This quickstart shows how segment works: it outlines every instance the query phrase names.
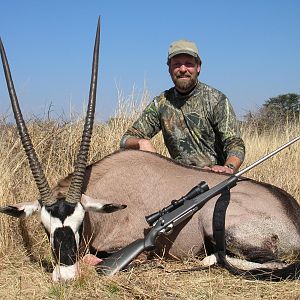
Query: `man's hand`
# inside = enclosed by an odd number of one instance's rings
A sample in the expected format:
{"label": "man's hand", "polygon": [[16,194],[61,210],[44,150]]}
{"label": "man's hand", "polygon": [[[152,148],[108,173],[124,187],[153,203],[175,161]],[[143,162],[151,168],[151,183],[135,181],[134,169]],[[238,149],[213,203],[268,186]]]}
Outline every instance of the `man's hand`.
{"label": "man's hand", "polygon": [[231,168],[227,166],[213,165],[215,166],[209,167],[207,166],[203,167],[203,169],[208,170],[210,170],[217,173],[221,173],[232,174],[234,173],[234,170]]}
{"label": "man's hand", "polygon": [[158,152],[156,150],[150,141],[151,140],[146,139],[136,138],[131,137],[129,138],[128,138],[125,144],[125,148],[128,149],[136,149],[144,151],[154,152],[154,153]]}
{"label": "man's hand", "polygon": [[219,173],[233,174],[238,170],[241,165],[241,162],[239,158],[234,156],[229,156],[231,157],[228,157],[224,165],[224,166],[219,165],[215,165],[211,167],[208,167],[206,166],[202,169],[210,170],[214,172]]}
{"label": "man's hand", "polygon": [[140,139],[138,142],[139,146],[139,150],[147,151],[156,153],[157,152],[156,150],[150,141],[151,140],[144,139]]}

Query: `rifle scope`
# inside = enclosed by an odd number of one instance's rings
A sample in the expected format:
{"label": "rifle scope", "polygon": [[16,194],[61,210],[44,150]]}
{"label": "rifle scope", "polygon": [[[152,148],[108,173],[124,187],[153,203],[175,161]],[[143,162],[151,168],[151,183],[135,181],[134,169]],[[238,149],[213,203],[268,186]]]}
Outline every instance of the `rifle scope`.
{"label": "rifle scope", "polygon": [[209,190],[208,184],[204,181],[201,181],[201,182],[190,190],[186,195],[182,197],[178,200],[172,200],[170,205],[167,206],[157,212],[154,213],[145,217],[146,221],[151,227],[159,218],[165,214],[170,212],[182,205],[184,201],[192,199],[197,196]]}

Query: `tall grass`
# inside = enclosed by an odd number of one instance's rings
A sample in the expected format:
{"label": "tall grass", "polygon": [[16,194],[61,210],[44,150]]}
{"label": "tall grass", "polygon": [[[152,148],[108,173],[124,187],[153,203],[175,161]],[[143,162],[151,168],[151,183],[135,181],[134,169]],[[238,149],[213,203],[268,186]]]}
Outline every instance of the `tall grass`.
{"label": "tall grass", "polygon": [[[300,143],[299,141],[279,153],[249,172],[247,176],[260,181],[264,181],[275,185],[282,188],[290,193],[300,202],[300,178],[299,174],[300,168]],[[296,137],[300,135],[300,120],[286,118],[286,120],[280,124],[276,122],[273,127],[268,126],[268,130],[264,131],[254,125],[248,124],[244,124],[242,127],[242,134],[246,144],[246,158],[244,165],[248,164],[267,154]]]}
{"label": "tall grass", "polygon": [[[222,286],[227,289],[227,294],[230,299],[237,298],[257,299],[266,292],[266,287],[259,283],[253,287],[255,293],[249,291],[250,284],[245,281],[227,276],[221,272],[209,273],[202,273],[197,278],[193,275],[173,275],[161,273],[157,271],[140,271],[143,276],[152,276],[153,280],[158,279],[152,284],[138,277],[139,273],[126,275],[119,275],[114,279],[97,279],[93,271],[88,270],[85,278],[66,285],[53,285],[49,279],[49,275],[38,264],[32,265],[27,259],[29,255],[41,260],[50,255],[46,237],[39,225],[38,219],[34,218],[28,222],[16,220],[0,214],[0,288],[0,299],[71,299],[76,292],[76,299],[94,299],[91,294],[101,298],[120,299],[154,299],[158,294],[161,299],[167,299],[166,295],[170,295],[169,299],[216,299],[220,293],[212,290],[213,287]],[[70,121],[32,118],[27,124],[34,145],[50,185],[54,186],[57,181],[73,171],[73,163],[76,158],[83,126],[83,117],[77,117]],[[10,124],[4,116],[0,120],[0,171],[0,205],[37,199],[38,193],[29,168],[28,163],[18,137],[15,125]],[[113,152],[119,148],[119,141],[123,133],[132,123],[149,100],[149,95],[144,93],[141,101],[135,102],[132,97],[126,98],[119,91],[119,103],[114,116],[105,123],[95,123],[90,152],[89,162],[93,162]],[[274,184],[292,194],[296,199],[300,201],[300,178],[299,174],[300,164],[300,143],[298,142],[248,173],[248,177]],[[268,132],[259,132],[254,126],[246,126],[242,128],[242,135],[245,141],[247,152],[244,166],[248,165],[268,153],[300,134],[299,122],[287,123]],[[293,284],[293,293],[289,291],[291,283],[282,287],[279,294],[269,286],[267,292],[273,293],[274,299],[280,299],[285,292],[286,297],[295,296],[300,290],[299,285]],[[159,134],[154,141],[157,151],[164,155],[168,155],[161,136]],[[241,287],[239,291],[229,286],[229,281]],[[30,238],[26,237],[28,227],[30,231]],[[165,276],[169,276],[170,282],[165,281]],[[29,278],[34,287],[24,278]],[[97,285],[98,292],[94,291]],[[9,293],[4,292],[9,289]]]}

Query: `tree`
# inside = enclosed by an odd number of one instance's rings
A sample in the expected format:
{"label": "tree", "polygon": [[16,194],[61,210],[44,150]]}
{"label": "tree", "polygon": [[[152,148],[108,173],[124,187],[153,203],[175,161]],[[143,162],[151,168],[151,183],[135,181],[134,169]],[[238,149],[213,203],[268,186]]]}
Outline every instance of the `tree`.
{"label": "tree", "polygon": [[274,118],[279,119],[279,121],[283,121],[287,118],[295,118],[299,117],[300,105],[300,95],[293,93],[288,93],[290,94],[286,94],[280,95],[276,97],[270,98],[263,104],[262,113],[262,114],[269,118],[272,118],[274,121]]}
{"label": "tree", "polygon": [[263,131],[268,130],[277,126],[281,126],[287,122],[292,123],[299,122],[300,118],[300,95],[293,93],[288,93],[269,98],[256,112],[248,111],[244,118],[246,125],[255,125],[259,130],[259,132]]}

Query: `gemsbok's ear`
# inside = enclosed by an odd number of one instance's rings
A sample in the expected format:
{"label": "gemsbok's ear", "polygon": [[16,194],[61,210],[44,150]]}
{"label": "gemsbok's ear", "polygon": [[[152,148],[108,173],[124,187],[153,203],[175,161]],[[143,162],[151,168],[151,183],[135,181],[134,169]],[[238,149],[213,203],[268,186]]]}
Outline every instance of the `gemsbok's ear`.
{"label": "gemsbok's ear", "polygon": [[81,203],[86,211],[91,211],[103,213],[112,213],[126,208],[128,206],[126,205],[119,204],[113,203],[108,203],[107,201],[103,200],[96,199],[91,197],[84,194],[82,194],[81,201]]}
{"label": "gemsbok's ear", "polygon": [[4,213],[11,216],[19,218],[22,217],[28,217],[40,211],[41,209],[41,207],[39,201],[35,200],[37,201],[19,203],[7,206],[1,207],[0,208],[0,213]]}

